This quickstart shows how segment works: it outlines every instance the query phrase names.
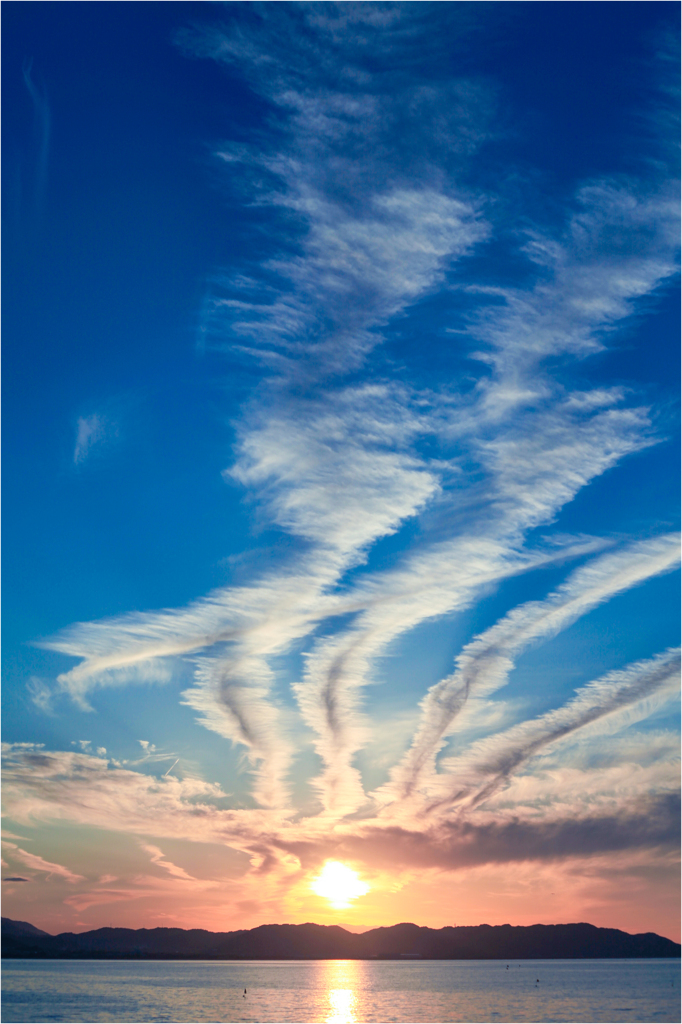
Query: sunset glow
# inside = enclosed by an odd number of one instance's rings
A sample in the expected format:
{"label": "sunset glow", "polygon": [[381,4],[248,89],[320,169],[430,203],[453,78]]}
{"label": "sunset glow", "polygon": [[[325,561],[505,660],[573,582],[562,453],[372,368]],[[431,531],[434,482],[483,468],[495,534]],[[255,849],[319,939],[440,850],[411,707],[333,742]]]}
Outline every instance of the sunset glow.
{"label": "sunset glow", "polygon": [[341,909],[350,906],[350,901],[366,894],[369,890],[369,885],[361,881],[356,872],[346,865],[336,861],[327,861],[318,877],[311,882],[311,887],[316,894],[327,899],[333,907]]}

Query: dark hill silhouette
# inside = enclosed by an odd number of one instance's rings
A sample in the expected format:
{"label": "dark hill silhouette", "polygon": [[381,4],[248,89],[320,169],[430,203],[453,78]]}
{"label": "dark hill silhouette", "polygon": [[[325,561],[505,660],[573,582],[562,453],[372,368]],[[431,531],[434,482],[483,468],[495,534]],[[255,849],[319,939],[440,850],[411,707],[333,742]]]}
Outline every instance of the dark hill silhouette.
{"label": "dark hill silhouette", "polygon": [[48,933],[37,928],[28,922],[18,921],[13,921],[7,918],[2,918],[3,937],[4,935],[5,922],[10,926],[12,933],[17,935],[24,934],[28,936],[44,936],[51,937]]}
{"label": "dark hill silhouette", "polygon": [[2,917],[2,956],[18,958],[250,959],[398,959],[407,956],[419,956],[425,959],[533,959],[680,957],[680,945],[653,933],[632,935],[616,929],[598,928],[589,924],[514,926],[492,926],[486,925],[432,929],[408,923],[374,929],[361,934],[353,934],[338,926],[271,924],[249,930],[215,933],[200,929],[161,928],[147,929],[103,928],[78,934],[68,932],[53,936],[25,923]]}

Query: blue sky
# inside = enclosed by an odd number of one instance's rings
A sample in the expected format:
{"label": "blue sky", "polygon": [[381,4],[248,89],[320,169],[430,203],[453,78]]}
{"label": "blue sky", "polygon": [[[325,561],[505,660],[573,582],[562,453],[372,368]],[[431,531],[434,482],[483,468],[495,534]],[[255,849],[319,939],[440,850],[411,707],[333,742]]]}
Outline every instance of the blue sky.
{"label": "blue sky", "polygon": [[[679,612],[677,8],[669,3],[4,4],[4,738],[7,753],[5,874],[6,912],[53,930],[115,922],[244,927],[270,920],[341,920],[310,887],[327,858],[351,865],[370,888],[340,915],[354,927],[417,918],[421,924],[578,920],[676,934]],[[540,877],[548,892],[540,912],[531,893]]]}

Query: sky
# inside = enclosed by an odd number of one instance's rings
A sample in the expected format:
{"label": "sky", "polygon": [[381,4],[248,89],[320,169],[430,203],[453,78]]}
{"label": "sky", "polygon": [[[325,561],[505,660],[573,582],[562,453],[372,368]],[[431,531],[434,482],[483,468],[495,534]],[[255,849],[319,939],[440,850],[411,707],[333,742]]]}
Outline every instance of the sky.
{"label": "sky", "polygon": [[102,927],[198,927],[224,931],[276,922],[338,924],[357,930],[411,920],[423,926],[587,922],[679,938],[678,133],[678,5],[669,2],[515,3],[4,3],[3,8],[4,299],[3,914],[55,933]]}

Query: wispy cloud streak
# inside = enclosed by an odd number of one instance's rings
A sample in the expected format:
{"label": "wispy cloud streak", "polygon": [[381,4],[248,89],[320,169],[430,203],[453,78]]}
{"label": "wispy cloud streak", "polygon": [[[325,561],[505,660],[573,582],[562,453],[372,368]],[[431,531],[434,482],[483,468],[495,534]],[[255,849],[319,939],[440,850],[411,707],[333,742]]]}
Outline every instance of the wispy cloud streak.
{"label": "wispy cloud streak", "polygon": [[24,83],[32,102],[34,115],[34,150],[32,155],[33,169],[33,180],[29,182],[30,196],[33,206],[32,215],[36,221],[42,216],[45,203],[47,186],[51,128],[51,114],[49,101],[46,93],[33,79],[33,59],[24,62],[22,69]]}
{"label": "wispy cloud streak", "polygon": [[84,876],[76,874],[60,864],[47,861],[40,856],[24,850],[14,843],[3,840],[2,846],[11,852],[12,857],[19,860],[27,867],[39,872],[46,873],[48,877],[57,876],[72,884],[83,880]]}
{"label": "wispy cloud streak", "polygon": [[574,572],[562,586],[543,601],[529,602],[516,608],[503,619],[466,646],[456,660],[457,669],[454,673],[431,688],[421,704],[421,721],[410,749],[401,763],[392,772],[392,782],[384,792],[389,799],[403,800],[409,797],[435,773],[435,759],[447,733],[471,696],[486,697],[505,685],[518,655],[531,644],[555,635],[599,604],[657,574],[671,570],[678,564],[680,556],[679,536],[665,535],[601,557]]}
{"label": "wispy cloud streak", "polygon": [[637,663],[624,670],[612,672],[580,689],[575,697],[565,705],[536,719],[524,722],[503,733],[475,744],[470,752],[460,758],[446,758],[443,765],[448,778],[442,780],[448,795],[429,807],[430,811],[445,804],[463,803],[472,808],[488,799],[502,787],[509,777],[543,748],[602,718],[648,697],[658,689],[669,686],[679,689],[680,650],[673,650],[649,660]]}

